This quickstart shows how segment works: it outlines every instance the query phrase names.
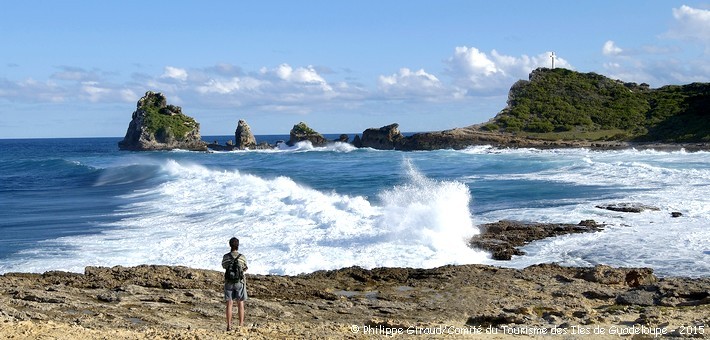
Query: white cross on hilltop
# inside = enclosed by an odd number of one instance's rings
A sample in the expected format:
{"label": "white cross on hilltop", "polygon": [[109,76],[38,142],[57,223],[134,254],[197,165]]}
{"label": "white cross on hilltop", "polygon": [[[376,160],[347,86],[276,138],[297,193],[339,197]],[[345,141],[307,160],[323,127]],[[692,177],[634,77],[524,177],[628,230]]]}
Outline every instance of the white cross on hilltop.
{"label": "white cross on hilltop", "polygon": [[554,67],[555,53],[553,52],[552,51],[550,56],[551,60],[551,68],[554,69]]}

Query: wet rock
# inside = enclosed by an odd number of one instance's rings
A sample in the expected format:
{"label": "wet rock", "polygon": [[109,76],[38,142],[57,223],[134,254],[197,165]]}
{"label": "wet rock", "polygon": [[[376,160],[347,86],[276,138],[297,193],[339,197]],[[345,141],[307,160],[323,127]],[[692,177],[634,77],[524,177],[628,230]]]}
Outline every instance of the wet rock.
{"label": "wet rock", "polygon": [[639,213],[648,210],[657,211],[661,210],[657,207],[656,207],[639,203],[613,203],[609,204],[596,205],[596,208],[603,209],[620,212]]}
{"label": "wet rock", "polygon": [[592,232],[601,230],[604,226],[592,220],[588,220],[582,221],[578,224],[552,224],[530,223],[506,220],[502,220],[498,222],[480,225],[481,233],[472,237],[469,241],[469,245],[472,247],[490,251],[494,259],[499,260],[510,260],[513,255],[525,255],[518,248],[532,241],[550,237],[573,233],[577,233]]}
{"label": "wet rock", "polygon": [[671,216],[674,218],[677,218],[682,216],[684,215],[680,212],[671,212]]}

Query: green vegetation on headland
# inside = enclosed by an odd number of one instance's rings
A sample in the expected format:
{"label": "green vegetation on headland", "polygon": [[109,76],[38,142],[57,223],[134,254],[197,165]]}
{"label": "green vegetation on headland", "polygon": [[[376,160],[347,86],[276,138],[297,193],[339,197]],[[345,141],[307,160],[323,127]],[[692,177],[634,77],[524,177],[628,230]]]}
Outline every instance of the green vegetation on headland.
{"label": "green vegetation on headland", "polygon": [[686,85],[674,85],[653,89],[646,84],[626,83],[594,73],[582,73],[560,68],[556,69],[540,68],[531,73],[528,81],[520,80],[511,87],[507,107],[482,128],[487,130],[516,133],[542,139],[645,141],[684,142],[710,142],[710,83],[694,83]]}
{"label": "green vegetation on headland", "polygon": [[169,150],[178,149],[202,151],[207,151],[207,144],[201,140],[199,129],[199,123],[194,119],[182,113],[182,109],[178,106],[168,104],[165,96],[158,92],[148,91],[138,102],[125,136],[123,140],[118,143],[119,149],[124,150],[142,151],[147,150]]}
{"label": "green vegetation on headland", "polygon": [[195,119],[183,114],[180,107],[172,105],[166,105],[164,96],[160,95],[147,96],[139,102],[138,109],[142,109],[145,113],[144,124],[148,132],[154,134],[158,140],[171,140],[169,139],[184,140],[187,134],[197,128],[198,124]]}

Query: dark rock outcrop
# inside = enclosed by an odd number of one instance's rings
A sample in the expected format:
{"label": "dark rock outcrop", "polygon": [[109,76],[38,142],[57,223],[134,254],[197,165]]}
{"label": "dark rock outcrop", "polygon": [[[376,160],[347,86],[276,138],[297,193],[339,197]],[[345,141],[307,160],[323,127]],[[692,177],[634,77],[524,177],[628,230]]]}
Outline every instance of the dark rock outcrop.
{"label": "dark rock outcrop", "polygon": [[180,149],[198,151],[207,151],[206,143],[201,140],[198,123],[191,117],[184,115],[180,106],[168,105],[165,96],[161,93],[149,91],[137,102],[137,109],[133,112],[131,121],[124,138],[118,145],[121,150],[143,151]]}
{"label": "dark rock outcrop", "polygon": [[323,135],[310,128],[306,123],[301,122],[293,126],[290,132],[290,138],[286,145],[292,146],[299,142],[304,141],[310,141],[313,146],[322,146],[326,145],[328,141],[323,136]]}
{"label": "dark rock outcrop", "polygon": [[619,212],[623,212],[638,213],[642,212],[646,210],[658,211],[661,210],[657,207],[646,205],[639,203],[615,203],[611,204],[596,205],[596,208]]}
{"label": "dark rock outcrop", "polygon": [[[399,125],[395,123],[381,128],[370,128],[364,131],[361,138],[356,135],[352,143],[356,147],[368,147],[381,150],[393,150],[409,151],[420,150],[461,149],[478,145],[489,145],[495,147],[518,147],[547,149],[558,148],[570,148],[619,149],[627,148],[631,144],[617,141],[577,141],[557,140],[553,141],[528,138],[508,133],[484,131],[478,125],[441,131],[416,133],[410,136],[403,136],[398,129]],[[644,146],[636,143],[633,147],[642,148],[656,148],[660,145]],[[699,145],[696,149],[703,149]]]}
{"label": "dark rock outcrop", "polygon": [[352,144],[355,147],[360,148],[362,147],[362,143],[360,135],[355,135],[353,139]]}
{"label": "dark rock outcrop", "polygon": [[473,247],[489,251],[492,253],[492,257],[497,260],[510,260],[513,255],[524,255],[525,253],[517,248],[535,240],[572,233],[579,233],[592,232],[601,230],[604,226],[599,224],[592,220],[588,220],[582,221],[578,224],[552,224],[528,223],[504,220],[493,223],[484,224],[480,226],[481,234],[475,236],[470,239],[469,244]]}
{"label": "dark rock outcrop", "polygon": [[255,137],[252,132],[248,124],[243,120],[239,120],[235,133],[235,143],[234,147],[241,150],[248,149],[254,149],[257,145]]}
{"label": "dark rock outcrop", "polygon": [[395,123],[379,128],[369,128],[364,131],[360,140],[361,147],[367,147],[380,150],[386,150],[399,149],[399,147],[402,143],[404,137],[398,129],[399,124]]}

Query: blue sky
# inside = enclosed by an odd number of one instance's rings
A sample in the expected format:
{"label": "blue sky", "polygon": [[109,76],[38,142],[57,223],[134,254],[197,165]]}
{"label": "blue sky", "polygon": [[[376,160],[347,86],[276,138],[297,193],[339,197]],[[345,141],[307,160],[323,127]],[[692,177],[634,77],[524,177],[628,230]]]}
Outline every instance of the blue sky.
{"label": "blue sky", "polygon": [[292,126],[302,120],[321,133],[358,132],[396,122],[402,131],[428,131],[467,126],[490,119],[505,106],[509,87],[537,67],[550,65],[550,52],[556,52],[556,66],[603,74],[613,78],[658,86],[710,80],[710,1],[362,1],[95,1],[25,1],[4,2],[0,17],[0,138],[124,136],[137,100],[148,90],[159,91],[200,122],[202,135],[233,135],[238,119],[245,119],[256,134],[287,134]]}

